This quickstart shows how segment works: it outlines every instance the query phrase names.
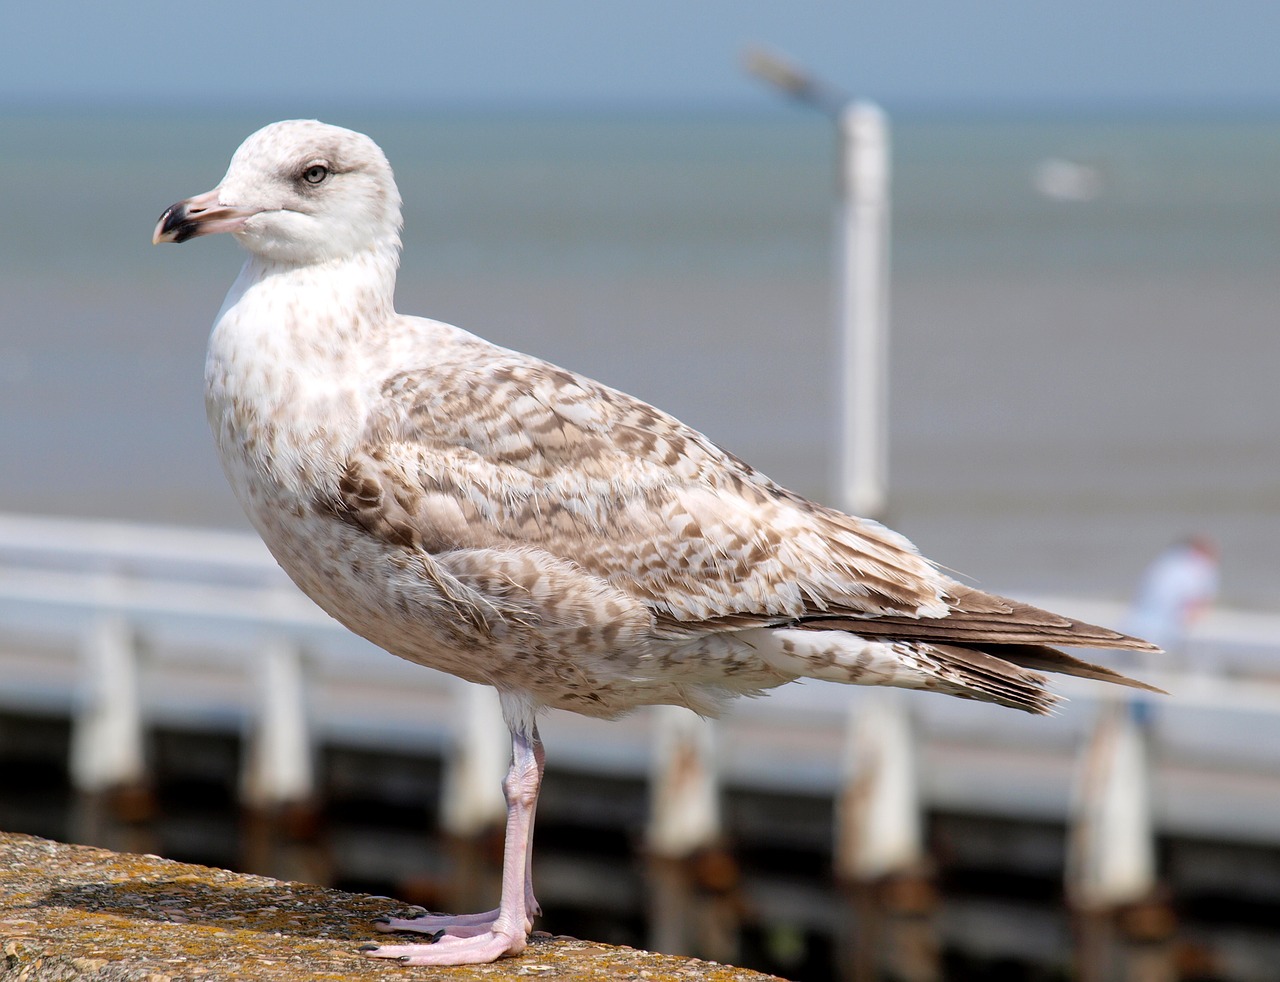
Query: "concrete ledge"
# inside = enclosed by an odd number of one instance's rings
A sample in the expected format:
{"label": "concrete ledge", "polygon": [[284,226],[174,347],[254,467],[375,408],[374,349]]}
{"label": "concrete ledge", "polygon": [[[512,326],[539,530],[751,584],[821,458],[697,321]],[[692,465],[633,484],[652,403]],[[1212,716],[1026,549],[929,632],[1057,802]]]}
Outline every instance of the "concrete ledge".
{"label": "concrete ledge", "polygon": [[185,982],[196,979],[301,982],[365,979],[536,979],[764,982],[771,977],[710,962],[538,935],[522,955],[492,965],[451,968],[409,967],[359,956],[357,946],[379,938],[370,923],[379,916],[410,916],[406,906],[394,901],[135,855],[57,843],[28,836],[0,833],[0,981],[11,982]]}

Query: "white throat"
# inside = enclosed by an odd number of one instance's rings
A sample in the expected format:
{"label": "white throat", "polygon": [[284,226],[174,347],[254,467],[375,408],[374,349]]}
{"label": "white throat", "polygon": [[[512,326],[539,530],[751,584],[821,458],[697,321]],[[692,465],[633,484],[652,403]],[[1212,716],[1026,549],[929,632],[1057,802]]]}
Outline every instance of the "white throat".
{"label": "white throat", "polygon": [[393,251],[368,252],[353,257],[303,265],[273,263],[251,255],[225,299],[210,337],[205,370],[206,411],[229,482],[252,518],[265,504],[263,493],[273,499],[270,508],[285,503],[305,505],[324,478],[341,472],[338,465],[362,432],[366,410],[380,381],[367,372],[362,353],[376,349],[394,317],[393,296],[398,255]]}

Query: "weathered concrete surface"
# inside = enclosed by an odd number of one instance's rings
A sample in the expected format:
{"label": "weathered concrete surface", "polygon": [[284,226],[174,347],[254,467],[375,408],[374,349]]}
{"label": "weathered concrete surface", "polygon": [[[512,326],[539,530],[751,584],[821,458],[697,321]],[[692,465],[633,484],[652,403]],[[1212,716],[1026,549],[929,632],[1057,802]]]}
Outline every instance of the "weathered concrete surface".
{"label": "weathered concrete surface", "polygon": [[0,833],[0,982],[184,982],[198,979],[297,982],[367,979],[497,980],[523,978],[591,982],[609,980],[764,982],[772,977],[702,961],[605,946],[567,938],[535,937],[522,955],[491,965],[443,969],[405,966],[358,955],[358,945],[389,936],[372,931],[371,922],[381,916],[410,916],[407,908],[398,902],[141,856],[57,843],[33,837]]}

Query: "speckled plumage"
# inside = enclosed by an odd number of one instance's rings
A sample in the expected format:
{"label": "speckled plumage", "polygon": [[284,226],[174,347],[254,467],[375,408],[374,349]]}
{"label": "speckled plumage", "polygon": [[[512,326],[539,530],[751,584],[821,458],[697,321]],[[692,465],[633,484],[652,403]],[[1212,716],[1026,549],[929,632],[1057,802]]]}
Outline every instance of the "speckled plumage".
{"label": "speckled plumage", "polygon": [[[265,127],[242,144],[219,188],[166,211],[156,238],[179,241],[206,231],[233,231],[251,253],[213,328],[206,371],[207,410],[224,468],[239,500],[280,564],[310,597],[351,629],[401,657],[497,687],[516,740],[536,746],[535,714],[545,706],[608,717],[644,704],[671,703],[714,714],[726,699],[804,677],[937,690],[1042,712],[1052,703],[1038,668],[1127,682],[1123,677],[1056,652],[1050,644],[1147,647],[1135,639],[972,590],[945,576],[898,533],[795,496],[672,417],[614,389],[442,323],[395,314],[392,301],[399,250],[400,198],[384,155],[367,137],[312,121],[292,121]],[[451,923],[455,953],[482,949],[459,921]]]}

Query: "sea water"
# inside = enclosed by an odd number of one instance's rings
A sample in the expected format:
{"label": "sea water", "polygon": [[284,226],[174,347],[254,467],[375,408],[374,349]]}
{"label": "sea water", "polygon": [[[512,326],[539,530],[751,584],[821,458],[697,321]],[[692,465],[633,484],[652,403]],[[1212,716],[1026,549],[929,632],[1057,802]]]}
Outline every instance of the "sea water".
{"label": "sea water", "polygon": [[[986,588],[1126,596],[1148,559],[1171,540],[1199,531],[1220,541],[1226,599],[1263,610],[1280,606],[1280,263],[1280,122],[1252,120],[893,120],[890,523],[912,537],[926,554]],[[405,250],[397,301],[401,311],[437,317],[588,374],[660,405],[800,493],[834,501],[832,256],[835,140],[829,122],[814,116],[403,116],[349,113],[329,119],[368,132],[387,150],[405,199]],[[167,204],[215,185],[239,141],[267,119],[231,115],[6,115],[0,128],[0,510],[245,527],[219,472],[203,413],[201,381],[206,333],[242,258],[229,237],[153,249],[149,234]],[[1045,181],[1046,166],[1085,176],[1078,194]]]}

